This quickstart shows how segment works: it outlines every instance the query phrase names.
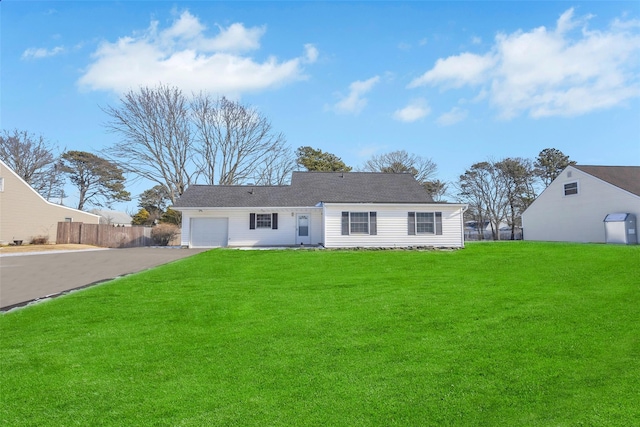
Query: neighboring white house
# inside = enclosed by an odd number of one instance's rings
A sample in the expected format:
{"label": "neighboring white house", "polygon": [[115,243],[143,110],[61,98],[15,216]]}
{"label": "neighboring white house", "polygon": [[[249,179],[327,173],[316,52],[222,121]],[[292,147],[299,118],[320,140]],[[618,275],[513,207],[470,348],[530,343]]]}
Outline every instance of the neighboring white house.
{"label": "neighboring white house", "polygon": [[574,165],[566,168],[540,195],[526,210],[522,215],[524,240],[583,242],[605,242],[605,227],[603,221],[609,213],[631,213],[640,219],[640,166],[584,166]]}
{"label": "neighboring white house", "polygon": [[353,247],[464,247],[463,220],[464,204],[435,203],[421,185],[409,174],[353,172],[294,172],[289,186],[227,186],[191,185],[172,207],[182,213],[182,245],[192,247],[234,247],[319,245],[330,248]]}
{"label": "neighboring white house", "polygon": [[8,244],[18,240],[28,243],[32,237],[47,236],[50,243],[55,243],[57,231],[57,223],[66,221],[99,224],[100,216],[52,203],[45,199],[4,163],[0,159],[0,244]]}

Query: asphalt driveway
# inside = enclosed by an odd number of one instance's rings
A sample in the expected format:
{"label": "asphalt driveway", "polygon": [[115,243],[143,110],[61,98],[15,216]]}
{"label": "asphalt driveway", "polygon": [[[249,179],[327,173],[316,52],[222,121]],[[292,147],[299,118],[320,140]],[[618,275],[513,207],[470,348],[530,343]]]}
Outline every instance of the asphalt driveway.
{"label": "asphalt driveway", "polygon": [[184,249],[168,248],[138,248],[89,250],[66,252],[56,252],[33,254],[13,254],[0,256],[0,310],[4,311],[16,306],[24,305],[32,301],[56,295],[64,292],[154,267],[199,253],[207,249]]}

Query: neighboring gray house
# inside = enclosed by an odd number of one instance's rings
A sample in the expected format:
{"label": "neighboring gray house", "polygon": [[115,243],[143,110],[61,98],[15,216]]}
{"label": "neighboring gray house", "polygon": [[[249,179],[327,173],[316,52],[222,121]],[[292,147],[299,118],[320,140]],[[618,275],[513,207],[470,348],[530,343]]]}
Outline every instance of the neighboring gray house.
{"label": "neighboring gray house", "polygon": [[605,242],[604,218],[611,213],[631,213],[640,219],[640,166],[586,166],[574,165],[566,168],[540,195],[526,210],[522,215],[524,240],[583,242]]}
{"label": "neighboring gray house", "polygon": [[182,213],[182,245],[192,247],[239,247],[320,245],[331,248],[350,247],[463,247],[463,213],[467,206],[463,204],[435,203],[421,185],[409,174],[398,174],[355,172],[294,172],[289,186],[225,186],[191,185],[172,207]]}
{"label": "neighboring gray house", "polygon": [[100,224],[104,224],[118,226],[131,226],[133,218],[129,214],[125,212],[110,210],[97,209],[93,209],[88,212],[101,216],[100,217]]}

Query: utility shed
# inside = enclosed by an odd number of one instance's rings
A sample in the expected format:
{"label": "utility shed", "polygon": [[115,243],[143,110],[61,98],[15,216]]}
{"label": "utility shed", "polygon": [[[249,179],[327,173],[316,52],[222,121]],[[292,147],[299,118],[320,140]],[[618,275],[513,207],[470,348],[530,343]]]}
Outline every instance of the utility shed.
{"label": "utility shed", "polygon": [[629,244],[637,244],[636,216],[634,214],[626,213],[611,213],[606,216],[604,220],[605,232],[605,237],[606,243]]}
{"label": "utility shed", "polygon": [[640,217],[640,166],[593,166],[573,165],[566,168],[538,197],[522,215],[524,240],[549,241],[585,242],[605,243],[606,239],[603,220],[609,213],[624,212]]}

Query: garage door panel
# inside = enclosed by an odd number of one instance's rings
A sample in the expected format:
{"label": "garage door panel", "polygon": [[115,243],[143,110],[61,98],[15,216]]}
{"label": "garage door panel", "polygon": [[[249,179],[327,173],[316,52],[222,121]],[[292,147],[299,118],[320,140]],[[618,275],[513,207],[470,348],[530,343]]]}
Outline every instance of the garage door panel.
{"label": "garage door panel", "polygon": [[228,236],[228,218],[191,218],[191,247],[223,247],[227,246]]}

